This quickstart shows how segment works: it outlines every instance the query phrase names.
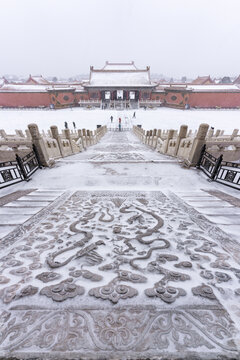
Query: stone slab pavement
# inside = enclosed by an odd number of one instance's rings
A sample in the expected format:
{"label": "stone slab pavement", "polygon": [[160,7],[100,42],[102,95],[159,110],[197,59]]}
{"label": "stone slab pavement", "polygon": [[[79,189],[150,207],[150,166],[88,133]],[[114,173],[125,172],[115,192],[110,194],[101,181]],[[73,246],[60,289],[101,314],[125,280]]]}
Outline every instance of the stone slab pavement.
{"label": "stone slab pavement", "polygon": [[[239,194],[235,191],[213,183],[208,183],[203,175],[195,170],[185,170],[173,159],[163,157],[143,145],[130,133],[106,134],[101,142],[84,153],[67,158],[58,162],[56,168],[36,173],[31,182],[17,185],[12,189],[8,189],[0,199],[0,354],[3,358],[60,359],[239,359],[240,339],[240,217]],[[142,163],[131,163],[141,158]]]}

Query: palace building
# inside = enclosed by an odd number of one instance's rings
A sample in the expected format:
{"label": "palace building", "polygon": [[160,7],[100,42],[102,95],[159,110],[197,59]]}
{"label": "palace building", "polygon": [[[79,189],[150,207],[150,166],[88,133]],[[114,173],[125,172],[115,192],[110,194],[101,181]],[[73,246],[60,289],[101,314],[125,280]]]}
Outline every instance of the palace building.
{"label": "palace building", "polygon": [[157,83],[152,83],[150,76],[150,67],[148,66],[144,69],[138,69],[135,65],[133,61],[129,63],[111,63],[107,61],[105,65],[102,69],[95,69],[92,65],[90,68],[90,73],[89,80],[82,85],[88,94],[89,100],[97,99],[101,101],[104,108],[109,107],[114,107],[122,104],[126,107],[133,107],[133,105],[137,105],[140,100],[150,100],[152,91],[157,87]]}
{"label": "palace building", "polygon": [[159,106],[164,106],[182,109],[195,108],[240,108],[240,75],[232,84],[217,84],[209,76],[199,77],[191,83],[179,84],[174,83],[162,84],[152,81],[151,79],[149,66],[143,69],[137,68],[134,62],[124,63],[112,63],[107,61],[102,68],[98,68],[90,67],[89,79],[78,82],[55,83],[44,79],[41,75],[37,76],[30,76],[25,82],[19,83],[15,83],[8,81],[4,78],[0,79],[0,108],[27,108],[31,107],[46,108],[53,108],[57,109],[67,107],[99,107],[103,109],[111,108],[112,109],[135,109],[140,107],[151,108]]}

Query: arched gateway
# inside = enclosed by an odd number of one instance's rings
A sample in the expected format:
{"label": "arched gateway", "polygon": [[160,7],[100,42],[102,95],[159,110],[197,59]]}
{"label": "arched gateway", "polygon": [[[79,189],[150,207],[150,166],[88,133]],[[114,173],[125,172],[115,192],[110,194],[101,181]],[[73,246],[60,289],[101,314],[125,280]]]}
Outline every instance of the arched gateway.
{"label": "arched gateway", "polygon": [[150,78],[150,67],[148,66],[144,69],[138,69],[135,65],[133,61],[129,63],[111,63],[107,61],[105,65],[102,69],[94,69],[93,65],[90,68],[90,76],[88,82],[84,83],[84,87],[88,92],[90,100],[101,100],[103,108],[133,108],[138,107],[139,100],[149,100],[151,97],[151,93],[154,88],[156,88],[157,84],[153,83]]}

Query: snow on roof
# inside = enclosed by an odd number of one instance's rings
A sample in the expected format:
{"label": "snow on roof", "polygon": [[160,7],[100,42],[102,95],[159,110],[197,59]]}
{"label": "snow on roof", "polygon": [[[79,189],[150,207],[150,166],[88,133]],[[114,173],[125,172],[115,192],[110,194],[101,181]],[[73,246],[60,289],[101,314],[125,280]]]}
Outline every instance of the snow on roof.
{"label": "snow on roof", "polygon": [[84,86],[102,86],[100,87],[109,86],[127,86],[125,87],[133,86],[131,87],[138,86],[143,86],[141,87],[150,86],[154,86],[157,84],[152,83],[150,79],[149,70],[142,70],[126,71],[128,72],[122,71],[109,71],[91,70],[91,72],[89,84],[84,84]]}
{"label": "snow on roof", "polygon": [[104,67],[103,66],[103,70],[137,70],[137,68],[134,63],[133,61],[129,63],[111,63],[107,61]]}
{"label": "snow on roof", "polygon": [[129,63],[112,63],[106,62],[106,63],[103,69],[94,69],[93,65],[90,68],[90,78],[88,83],[83,83],[84,87],[98,86],[99,87],[108,87],[112,86],[119,87],[154,87],[157,85],[150,81],[150,68],[146,66],[146,69],[137,69],[133,61]]}
{"label": "snow on roof", "polygon": [[31,74],[26,82],[27,83],[35,83],[41,85],[45,85],[50,84],[49,81],[48,81],[41,76],[43,75],[32,76]]}
{"label": "snow on roof", "polygon": [[62,85],[60,84],[58,85],[54,84],[56,85],[48,86],[47,85],[46,90],[49,91],[57,91],[55,90],[61,91],[59,90],[63,91],[65,90],[69,91],[77,89],[76,88],[76,86]]}
{"label": "snow on roof", "polygon": [[227,85],[225,84],[219,85],[221,84],[215,85],[210,85],[212,84],[206,85],[192,85],[192,84],[188,86],[187,89],[191,89],[194,91],[230,91],[230,90],[235,91],[240,91],[240,89],[237,85],[231,84]]}
{"label": "snow on roof", "polygon": [[125,71],[119,72],[110,71],[108,72],[98,72],[92,71],[90,80],[89,85],[94,86],[152,86],[155,84],[152,84],[149,78],[149,75],[147,71],[141,71],[123,72]]}
{"label": "snow on roof", "polygon": [[206,76],[201,76],[203,77],[198,76],[192,83],[192,84],[196,84],[203,85],[208,82],[210,83],[214,83],[214,82],[210,77],[210,75]]}
{"label": "snow on roof", "polygon": [[4,84],[0,89],[0,91],[5,92],[47,92],[47,88],[46,85],[40,85],[22,84]]}
{"label": "snow on roof", "polygon": [[236,84],[240,84],[240,74],[234,81],[233,83]]}
{"label": "snow on roof", "polygon": [[236,91],[240,91],[240,87],[238,85],[230,84],[217,84],[199,85],[187,84],[183,85],[177,84],[176,86],[172,85],[168,86],[165,85],[164,88],[168,90],[184,90],[198,92],[217,92]]}
{"label": "snow on roof", "polygon": [[75,89],[75,87],[68,86],[64,86],[60,85],[60,86],[43,85],[27,84],[5,84],[1,87],[0,88],[0,92],[38,92],[57,91],[61,91],[65,90],[69,91],[70,90],[74,91]]}

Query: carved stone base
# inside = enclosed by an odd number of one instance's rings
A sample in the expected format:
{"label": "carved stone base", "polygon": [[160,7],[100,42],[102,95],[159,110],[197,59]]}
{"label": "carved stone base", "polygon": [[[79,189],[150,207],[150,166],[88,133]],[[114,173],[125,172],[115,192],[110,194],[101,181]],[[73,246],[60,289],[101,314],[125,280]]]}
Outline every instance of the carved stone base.
{"label": "carved stone base", "polygon": [[233,324],[226,311],[220,306],[199,306],[179,307],[170,310],[152,307],[123,307],[100,309],[66,309],[62,310],[38,309],[24,309],[23,305],[21,309],[14,309],[2,312],[1,317],[4,322],[1,327],[1,356],[11,356],[19,358],[59,358],[64,359],[68,358],[89,359],[121,359],[125,358],[136,359],[145,359],[149,358],[156,359],[186,359],[238,359],[238,353],[232,337],[235,332]]}

